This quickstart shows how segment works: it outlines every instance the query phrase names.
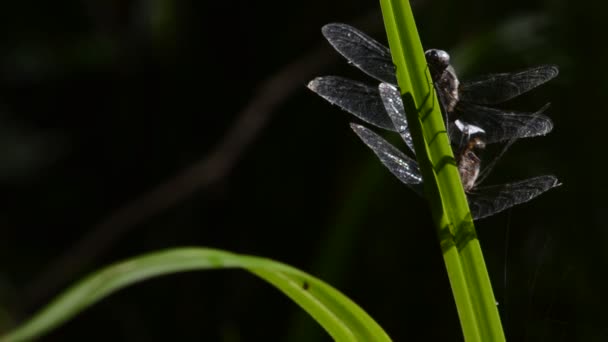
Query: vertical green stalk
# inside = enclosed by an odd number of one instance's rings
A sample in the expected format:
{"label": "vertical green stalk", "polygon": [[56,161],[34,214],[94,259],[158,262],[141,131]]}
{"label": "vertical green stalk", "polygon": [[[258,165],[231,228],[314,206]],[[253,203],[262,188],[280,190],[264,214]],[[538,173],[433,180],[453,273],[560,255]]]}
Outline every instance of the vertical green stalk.
{"label": "vertical green stalk", "polygon": [[416,27],[408,0],[380,0],[393,61],[397,68],[397,77],[416,151],[417,158],[424,180],[426,196],[431,206],[432,216],[438,231],[440,243],[463,331],[466,341],[504,341],[505,339],[489,278],[464,191],[460,179],[456,163],[453,156],[439,104],[432,82]]}

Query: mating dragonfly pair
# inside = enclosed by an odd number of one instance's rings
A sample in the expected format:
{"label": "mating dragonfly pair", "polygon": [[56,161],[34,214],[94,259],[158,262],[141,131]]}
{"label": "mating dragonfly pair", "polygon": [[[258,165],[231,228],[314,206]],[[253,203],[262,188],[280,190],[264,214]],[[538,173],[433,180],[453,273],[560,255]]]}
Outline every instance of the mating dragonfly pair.
{"label": "mating dragonfly pair", "polygon": [[[486,177],[497,161],[517,139],[545,135],[553,129],[553,123],[544,113],[548,105],[533,113],[506,111],[488,106],[502,103],[520,95],[556,77],[559,69],[552,65],[543,65],[518,72],[487,75],[471,81],[460,83],[454,69],[450,64],[449,56],[445,51],[432,49],[425,52],[430,74],[438,96],[461,179],[473,218],[478,219],[490,216],[516,205],[526,202],[560,184],[554,176],[548,175],[536,177],[513,183],[482,187],[478,186]],[[308,84],[309,88],[331,103],[337,105],[365,122],[384,129],[398,132],[412,153],[415,153],[400,93],[397,88],[396,71],[392,61],[389,49],[353,27],[343,24],[327,24],[321,31],[330,44],[351,63],[370,76],[381,82],[377,88],[352,80],[336,76],[317,77]],[[403,183],[422,196],[422,176],[416,161],[405,154],[371,130],[361,125],[351,123],[351,127],[367,146],[371,148],[385,166]],[[488,144],[502,143],[502,149],[482,171],[480,154]]]}

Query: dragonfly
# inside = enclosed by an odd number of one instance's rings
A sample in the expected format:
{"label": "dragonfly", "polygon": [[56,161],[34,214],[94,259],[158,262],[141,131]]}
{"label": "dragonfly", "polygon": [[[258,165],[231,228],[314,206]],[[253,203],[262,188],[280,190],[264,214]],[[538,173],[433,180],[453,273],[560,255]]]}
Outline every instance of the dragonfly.
{"label": "dragonfly", "polygon": [[[433,81],[444,113],[447,117],[448,133],[451,135],[461,127],[484,127],[487,143],[505,142],[511,139],[545,135],[553,129],[553,124],[550,118],[541,114],[548,108],[548,104],[532,114],[498,109],[486,106],[502,103],[514,98],[556,77],[559,71],[555,65],[544,65],[513,73],[490,74],[461,84],[450,62],[449,54],[443,50],[431,49],[425,53]],[[334,23],[323,26],[322,33],[330,44],[351,63],[368,75],[384,83],[397,85],[395,65],[393,65],[389,49],[357,29],[346,24]],[[317,78],[310,82],[308,87],[331,103],[335,104],[366,122],[381,128],[393,131],[396,129],[386,114],[377,88],[360,82],[337,76],[326,76]]]}
{"label": "dragonfly", "polygon": [[[484,218],[527,201],[560,184],[555,176],[542,176],[502,185],[479,187],[484,177],[480,177],[481,161],[479,155],[487,143],[508,142],[502,152],[484,171],[486,175],[508,146],[519,138],[543,135],[551,131],[553,125],[549,118],[541,114],[547,106],[535,113],[520,113],[503,111],[482,105],[501,103],[530,90],[556,76],[555,66],[538,67],[524,72],[508,74],[496,74],[461,85],[449,61],[449,55],[441,50],[427,50],[426,57],[443,111],[448,114],[448,131],[457,129],[465,139],[461,139],[459,144],[453,144],[459,171],[467,196],[470,208],[474,219]],[[378,88],[345,78],[334,76],[317,78],[309,83],[309,87],[331,103],[335,104],[365,121],[381,128],[399,132],[409,149],[415,154],[400,94],[396,87],[395,70],[388,49],[363,33],[345,24],[330,24],[323,27],[323,33],[330,43],[353,64],[366,73],[382,82]],[[394,175],[418,194],[422,195],[422,177],[416,161],[402,152],[371,130],[361,125],[351,124],[352,129]]]}

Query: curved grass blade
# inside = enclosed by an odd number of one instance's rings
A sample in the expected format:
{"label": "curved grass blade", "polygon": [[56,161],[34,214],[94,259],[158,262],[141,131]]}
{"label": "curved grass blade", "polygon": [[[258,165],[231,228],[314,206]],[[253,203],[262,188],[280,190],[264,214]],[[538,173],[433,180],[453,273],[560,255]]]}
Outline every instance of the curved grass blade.
{"label": "curved grass blade", "polygon": [[242,268],[265,280],[280,290],[305,310],[337,341],[391,341],[388,336],[375,321],[353,302],[328,284],[306,273],[285,264],[264,258],[237,254],[215,249],[199,248],[178,248],[151,253],[133,258],[107,267],[94,273],[67,290],[29,320],[15,330],[0,338],[2,342],[31,340],[40,336],[68,320],[83,310],[107,296],[125,287],[150,278],[179,272],[231,268]]}

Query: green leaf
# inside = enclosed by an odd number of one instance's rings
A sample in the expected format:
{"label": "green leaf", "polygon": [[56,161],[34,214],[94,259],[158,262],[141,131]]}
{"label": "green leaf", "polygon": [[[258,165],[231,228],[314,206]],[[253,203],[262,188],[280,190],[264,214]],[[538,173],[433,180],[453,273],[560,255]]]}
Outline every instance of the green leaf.
{"label": "green leaf", "polygon": [[437,96],[435,92],[411,9],[408,0],[380,0],[382,11],[393,61],[397,70],[397,78],[401,92],[419,166],[423,175],[426,197],[430,204],[434,222],[437,228],[446,266],[462,327],[466,341],[504,341],[504,335],[486,267],[474,227],[472,218],[445,127]]}
{"label": "green leaf", "polygon": [[132,284],[154,277],[185,271],[232,268],[242,268],[265,280],[283,292],[306,311],[337,341],[391,341],[388,336],[377,323],[358,306],[337,290],[320,280],[306,273],[285,264],[264,258],[237,254],[215,249],[199,248],[178,248],[151,253],[130,259],[107,267],[87,277],[63,293],[30,319],[15,330],[1,337],[0,342],[29,340],[40,336],[73,317],[86,308],[112,293]]}

